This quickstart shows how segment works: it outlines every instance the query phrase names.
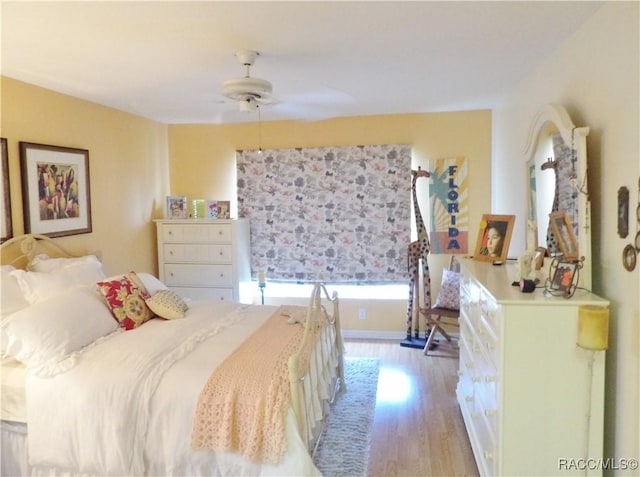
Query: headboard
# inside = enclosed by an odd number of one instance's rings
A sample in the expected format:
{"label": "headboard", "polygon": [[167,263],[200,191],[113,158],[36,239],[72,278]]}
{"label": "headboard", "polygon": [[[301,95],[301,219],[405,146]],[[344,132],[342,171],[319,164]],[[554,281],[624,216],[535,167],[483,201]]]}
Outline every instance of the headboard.
{"label": "headboard", "polygon": [[17,236],[2,243],[0,247],[0,261],[3,265],[8,264],[24,269],[28,264],[36,255],[44,253],[52,257],[74,257],[78,255],[68,251],[58,243],[47,236],[38,234],[24,234],[26,235]]}

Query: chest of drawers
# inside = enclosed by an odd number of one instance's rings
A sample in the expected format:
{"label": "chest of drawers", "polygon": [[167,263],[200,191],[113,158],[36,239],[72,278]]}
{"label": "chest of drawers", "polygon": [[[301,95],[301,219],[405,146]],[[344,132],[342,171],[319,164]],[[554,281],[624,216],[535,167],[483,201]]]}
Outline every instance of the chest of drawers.
{"label": "chest of drawers", "polygon": [[544,295],[541,289],[525,294],[511,284],[514,274],[511,266],[496,267],[489,263],[463,259],[461,263],[461,295],[459,379],[456,392],[480,475],[554,476],[559,475],[601,475],[601,468],[585,469],[584,465],[603,456],[604,388],[605,352],[585,350],[577,346],[579,306],[584,305],[608,306],[608,301],[580,289],[571,299]]}
{"label": "chest of drawers", "polygon": [[187,219],[183,220],[156,220],[159,276],[168,287],[185,297],[196,299],[206,299],[240,301],[248,301],[241,296],[241,284],[250,281],[249,221],[245,219],[227,220],[212,220]]}

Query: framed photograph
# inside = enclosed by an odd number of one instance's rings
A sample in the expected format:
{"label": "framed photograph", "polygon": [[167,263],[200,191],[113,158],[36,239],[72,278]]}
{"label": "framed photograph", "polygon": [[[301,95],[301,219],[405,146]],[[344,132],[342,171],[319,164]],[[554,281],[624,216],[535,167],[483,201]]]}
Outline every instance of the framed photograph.
{"label": "framed photograph", "polygon": [[166,218],[171,219],[183,219],[188,218],[188,211],[187,200],[186,196],[167,196],[166,201]]}
{"label": "framed photograph", "polygon": [[483,214],[480,224],[474,257],[477,260],[494,262],[499,261],[505,262],[507,256],[510,242],[515,220],[515,215],[499,215]]}
{"label": "framed photograph", "polygon": [[559,247],[563,256],[567,259],[577,259],[579,254],[577,241],[576,240],[570,218],[568,216],[564,211],[557,211],[550,214],[551,223],[552,229]]}
{"label": "framed photograph", "polygon": [[23,142],[19,143],[23,200],[25,233],[35,233],[55,237],[86,233],[92,232],[90,193],[89,158],[88,150]]}
{"label": "framed photograph", "polygon": [[209,219],[217,219],[218,217],[218,201],[209,200],[207,202],[206,200],[205,213],[205,217]]}
{"label": "framed photograph", "polygon": [[13,237],[12,227],[12,221],[10,197],[9,166],[8,168],[8,153],[7,140],[4,138],[0,138],[1,148],[1,163],[2,179],[0,183],[1,190],[0,194],[2,198],[2,221],[1,226],[0,243]]}
{"label": "framed photograph", "polygon": [[217,201],[217,207],[218,219],[230,219],[230,201]]}
{"label": "framed photograph", "polygon": [[547,253],[547,249],[543,247],[537,247],[535,251],[534,259],[535,265],[535,269],[539,271],[542,267],[544,263],[544,257],[545,257]]}
{"label": "framed photograph", "polygon": [[579,262],[564,261],[560,260],[556,267],[552,281],[549,287],[551,291],[560,294],[572,295],[574,279],[579,266]]}

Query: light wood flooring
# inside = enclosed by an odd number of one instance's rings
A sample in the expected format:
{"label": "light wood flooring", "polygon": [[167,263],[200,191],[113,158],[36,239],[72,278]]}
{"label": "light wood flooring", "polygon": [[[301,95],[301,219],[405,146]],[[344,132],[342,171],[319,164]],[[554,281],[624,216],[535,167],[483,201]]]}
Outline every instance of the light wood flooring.
{"label": "light wood flooring", "polygon": [[434,351],[438,356],[424,356],[422,349],[402,347],[397,341],[359,340],[345,340],[346,355],[356,357],[378,357],[381,364],[368,473],[369,477],[416,476],[477,476],[478,472],[455,395],[458,365],[457,351],[444,344]]}

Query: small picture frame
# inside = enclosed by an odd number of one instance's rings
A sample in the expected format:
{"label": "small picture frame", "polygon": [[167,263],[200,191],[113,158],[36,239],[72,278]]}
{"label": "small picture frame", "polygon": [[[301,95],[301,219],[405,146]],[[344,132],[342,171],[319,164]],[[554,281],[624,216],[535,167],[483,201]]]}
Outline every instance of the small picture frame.
{"label": "small picture frame", "polygon": [[618,203],[617,216],[618,220],[617,227],[618,234],[620,238],[627,238],[629,231],[629,188],[623,186],[618,189]]}
{"label": "small picture frame", "polygon": [[207,200],[205,204],[205,217],[209,219],[217,219],[218,217],[218,202],[214,200]]}
{"label": "small picture frame", "polygon": [[552,293],[570,296],[573,294],[574,284],[575,276],[581,262],[571,261],[559,260],[549,287]]}
{"label": "small picture frame", "polygon": [[217,209],[218,219],[230,219],[230,201],[217,201]]}
{"label": "small picture frame", "polygon": [[166,219],[186,219],[188,216],[188,211],[187,200],[186,196],[167,196],[166,201]]}
{"label": "small picture frame", "polygon": [[547,249],[543,247],[537,247],[535,253],[534,258],[535,266],[535,270],[540,270],[542,267],[544,263],[544,257],[545,257],[547,253]]}
{"label": "small picture frame", "polygon": [[550,214],[550,218],[551,224],[556,240],[564,258],[569,260],[578,258],[579,253],[578,246],[573,230],[573,226],[569,217],[564,211],[557,211]]}
{"label": "small picture frame", "polygon": [[474,259],[482,261],[497,262],[505,262],[507,257],[511,237],[515,221],[515,215],[501,215],[483,214],[482,219],[480,223]]}
{"label": "small picture frame", "polygon": [[623,249],[622,258],[623,267],[628,271],[633,271],[636,266],[637,256],[637,252],[635,247],[631,244],[627,244]]}

